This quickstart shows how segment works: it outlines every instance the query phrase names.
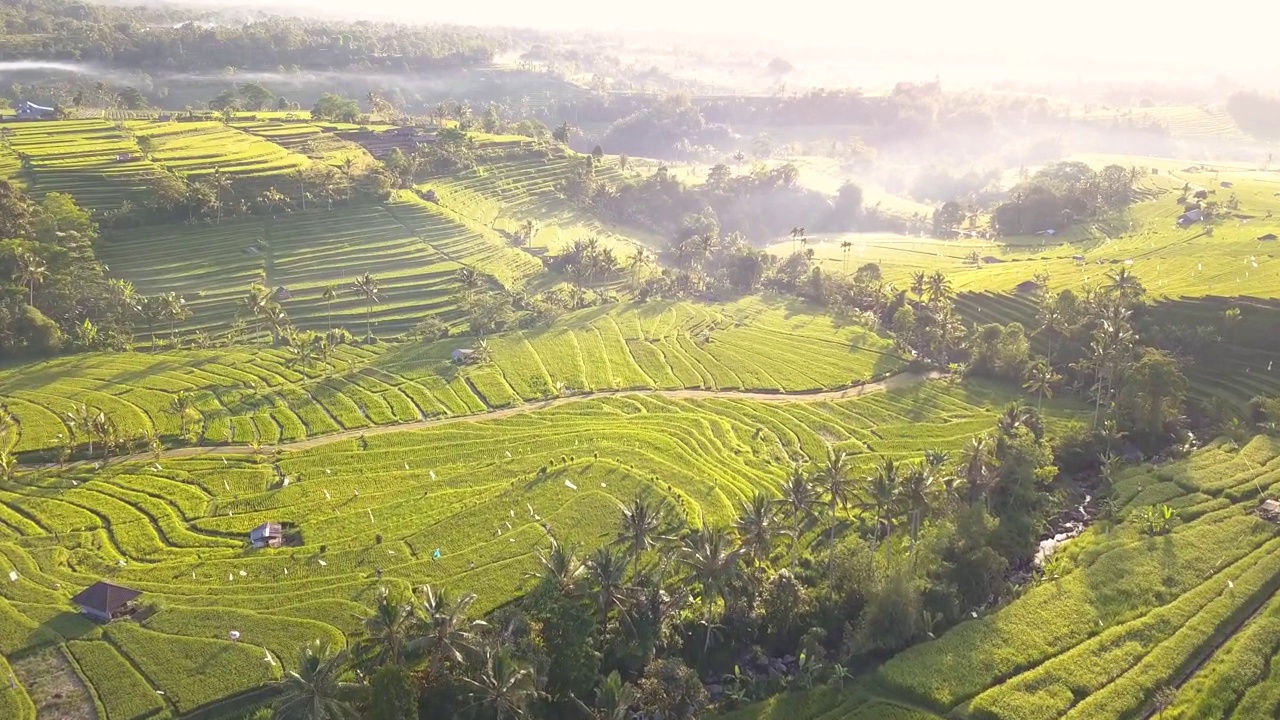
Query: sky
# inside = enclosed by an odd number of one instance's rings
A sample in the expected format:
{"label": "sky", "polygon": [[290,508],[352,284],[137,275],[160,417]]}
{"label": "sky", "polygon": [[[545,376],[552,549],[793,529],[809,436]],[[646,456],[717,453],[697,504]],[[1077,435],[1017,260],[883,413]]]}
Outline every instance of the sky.
{"label": "sky", "polygon": [[[1266,77],[1280,75],[1280,55],[1271,36],[1280,24],[1280,3],[1264,0],[1232,6],[1240,12],[1216,13],[1200,0],[1075,0],[1051,3],[1039,0],[796,0],[765,2],[761,0],[645,0],[641,2],[605,2],[590,0],[449,2],[433,3],[412,0],[264,0],[252,4],[297,14],[314,14],[317,10],[351,18],[530,27],[558,30],[606,30],[628,32],[711,32],[748,40],[767,52],[801,48],[891,52],[904,61],[930,57],[965,58],[990,66],[995,76],[1031,61],[1053,67],[1061,76],[1084,70],[1105,76],[1141,68],[1145,75],[1167,72]],[[203,4],[245,5],[248,0],[186,0]]]}

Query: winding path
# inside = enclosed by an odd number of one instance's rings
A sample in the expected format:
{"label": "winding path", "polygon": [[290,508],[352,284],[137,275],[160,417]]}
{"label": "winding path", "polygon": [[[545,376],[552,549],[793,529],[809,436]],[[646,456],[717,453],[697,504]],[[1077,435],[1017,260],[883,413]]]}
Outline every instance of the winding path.
{"label": "winding path", "polygon": [[[731,399],[773,403],[814,402],[849,399],[884,391],[912,386],[927,380],[942,377],[942,373],[934,371],[929,373],[903,372],[880,381],[831,391],[797,392],[790,393],[687,389],[664,390],[660,389],[619,390],[577,394],[466,415],[457,415],[334,432],[288,443],[260,446],[264,452],[286,452],[307,450],[334,442],[383,434],[413,431],[462,422],[487,421],[593,399],[642,395],[685,400],[714,399]],[[244,444],[226,444],[165,449],[161,454],[161,459],[172,458],[244,454],[251,446]],[[155,459],[154,452],[115,457],[112,462]]]}

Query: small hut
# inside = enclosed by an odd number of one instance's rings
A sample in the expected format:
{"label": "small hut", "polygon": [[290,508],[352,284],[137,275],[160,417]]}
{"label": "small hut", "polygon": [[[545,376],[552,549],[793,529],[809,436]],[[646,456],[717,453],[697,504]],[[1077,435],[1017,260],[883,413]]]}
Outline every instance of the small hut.
{"label": "small hut", "polygon": [[279,523],[271,522],[267,522],[255,528],[250,533],[250,542],[253,547],[258,549],[266,547],[277,548],[281,546],[283,539],[282,528]]}
{"label": "small hut", "polygon": [[140,596],[141,592],[102,581],[99,581],[72,598],[71,602],[79,607],[82,614],[103,622],[107,622],[131,615],[136,609],[135,599]]}
{"label": "small hut", "polygon": [[1015,288],[1015,292],[1023,295],[1036,293],[1040,288],[1040,284],[1033,280],[1029,280],[1019,283]]}
{"label": "small hut", "polygon": [[1264,518],[1273,521],[1280,521],[1280,501],[1273,499],[1268,499],[1262,503],[1259,509],[1259,514]]}
{"label": "small hut", "polygon": [[282,302],[291,299],[291,293],[285,286],[281,285],[276,288],[273,293],[274,299],[278,302]]}
{"label": "small hut", "polygon": [[1277,240],[1277,235],[1274,233],[1267,233],[1262,235],[1257,238],[1258,241],[1273,241]]}
{"label": "small hut", "polygon": [[452,351],[451,357],[454,363],[459,364],[463,364],[469,361],[474,354],[476,350],[460,348]]}

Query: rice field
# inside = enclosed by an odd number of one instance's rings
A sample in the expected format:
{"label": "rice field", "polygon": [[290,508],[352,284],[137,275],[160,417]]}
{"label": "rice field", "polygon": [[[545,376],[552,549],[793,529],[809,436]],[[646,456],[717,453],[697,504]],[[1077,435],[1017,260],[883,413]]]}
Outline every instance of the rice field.
{"label": "rice field", "polygon": [[[126,438],[137,439],[149,434],[175,440],[181,431],[181,418],[170,411],[171,396],[185,390],[194,405],[187,415],[188,431],[203,445],[290,443],[346,430],[471,414],[569,395],[626,390],[698,390],[800,392],[843,388],[896,373],[906,366],[887,340],[862,327],[839,327],[828,317],[800,313],[780,302],[751,299],[720,306],[673,303],[629,304],[568,314],[548,328],[499,334],[488,339],[492,363],[458,367],[450,359],[461,341],[340,346],[329,360],[302,367],[282,348],[242,346],[233,349],[91,354],[16,367],[0,374],[0,396],[18,420],[18,431],[7,439],[13,452],[47,454],[59,447],[69,430],[65,417],[80,404],[105,411],[116,420]],[[798,352],[806,358],[802,366],[792,362]]]}
{"label": "rice field", "polygon": [[[613,536],[618,503],[645,487],[684,506],[695,523],[727,520],[742,499],[758,489],[773,492],[794,457],[824,453],[830,444],[850,450],[864,469],[882,455],[908,454],[894,439],[927,436],[940,447],[958,448],[972,433],[990,426],[1007,393],[987,385],[934,382],[831,402],[765,403],[734,399],[696,400],[640,395],[601,397],[499,419],[457,422],[428,429],[337,441],[271,459],[233,454],[135,461],[20,474],[0,486],[0,578],[14,571],[16,580],[0,582],[0,655],[18,659],[44,648],[66,648],[106,708],[109,717],[173,717],[261,687],[292,667],[296,646],[318,637],[341,643],[383,587],[404,589],[426,583],[479,593],[478,611],[491,611],[521,591],[549,526],[562,538],[596,546]],[[156,611],[135,622],[98,626],[75,614],[67,598],[100,578],[138,590]],[[301,546],[259,551],[245,550],[247,530],[267,520],[289,523],[302,537]],[[1067,418],[1073,410],[1052,404],[1050,417]],[[21,704],[10,717],[32,717]],[[9,694],[4,701],[22,703],[22,695]]]}

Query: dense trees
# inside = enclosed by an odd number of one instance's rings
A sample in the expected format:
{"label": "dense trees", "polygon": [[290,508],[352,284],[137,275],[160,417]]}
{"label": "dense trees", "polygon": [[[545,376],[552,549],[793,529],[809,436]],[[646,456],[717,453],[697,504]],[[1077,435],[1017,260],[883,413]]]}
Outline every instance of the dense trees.
{"label": "dense trees", "polygon": [[273,72],[290,67],[321,70],[374,68],[399,73],[488,63],[501,44],[497,38],[471,29],[273,17],[234,25],[206,22],[206,14],[163,6],[136,6],[86,4],[70,0],[20,0],[0,6],[0,26],[8,36],[31,36],[41,38],[35,47],[0,47],[0,59],[32,59],[80,61],[115,67],[186,72],[221,72],[225,67]]}
{"label": "dense trees", "polygon": [[1134,201],[1133,186],[1137,172],[1112,164],[1096,172],[1084,163],[1073,161],[1053,163],[1010,190],[1009,200],[995,208],[992,225],[999,234],[1009,235],[1056,232],[1075,222],[1093,218],[1105,213],[1121,210]]}

